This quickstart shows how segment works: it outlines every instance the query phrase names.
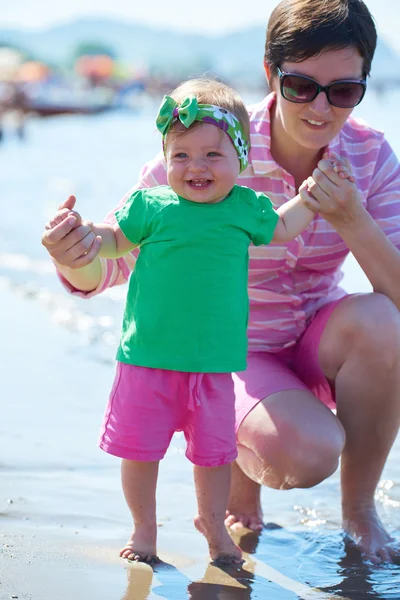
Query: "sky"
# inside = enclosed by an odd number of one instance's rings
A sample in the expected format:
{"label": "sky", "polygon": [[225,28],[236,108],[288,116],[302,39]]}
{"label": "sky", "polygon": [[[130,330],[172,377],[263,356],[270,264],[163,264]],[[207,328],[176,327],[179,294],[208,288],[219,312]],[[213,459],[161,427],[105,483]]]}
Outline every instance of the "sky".
{"label": "sky", "polygon": [[[0,28],[35,29],[42,29],[81,17],[94,16],[104,16],[131,21],[155,27],[213,35],[247,28],[255,25],[266,24],[273,7],[277,4],[278,0],[220,0],[216,2],[183,0],[34,0],[0,0]],[[374,17],[379,31],[400,54],[400,37],[398,33],[400,21],[400,0],[365,0]]]}

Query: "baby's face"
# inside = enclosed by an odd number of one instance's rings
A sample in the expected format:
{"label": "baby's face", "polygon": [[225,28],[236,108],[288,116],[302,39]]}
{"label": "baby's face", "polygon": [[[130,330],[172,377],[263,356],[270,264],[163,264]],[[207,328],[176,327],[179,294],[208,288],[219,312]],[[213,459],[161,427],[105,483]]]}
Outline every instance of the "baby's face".
{"label": "baby's face", "polygon": [[188,200],[199,203],[216,203],[222,201],[229,193],[235,184],[240,170],[239,158],[232,142],[228,135],[216,126],[208,123],[203,123],[179,135],[173,135],[167,140],[166,149],[167,172],[168,182],[171,188],[180,196]]}

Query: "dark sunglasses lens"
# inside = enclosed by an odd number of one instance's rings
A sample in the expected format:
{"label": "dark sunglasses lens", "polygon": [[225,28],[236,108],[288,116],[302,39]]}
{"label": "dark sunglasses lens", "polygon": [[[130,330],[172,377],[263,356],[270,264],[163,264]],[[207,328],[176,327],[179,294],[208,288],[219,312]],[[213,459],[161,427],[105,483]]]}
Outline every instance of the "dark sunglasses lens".
{"label": "dark sunglasses lens", "polygon": [[365,87],[361,83],[353,82],[339,82],[330,86],[329,91],[329,100],[333,105],[344,108],[350,108],[356,106],[362,99]]}
{"label": "dark sunglasses lens", "polygon": [[282,80],[282,94],[285,99],[293,102],[304,103],[312,101],[316,97],[317,91],[317,84],[301,76],[291,75],[285,75]]}

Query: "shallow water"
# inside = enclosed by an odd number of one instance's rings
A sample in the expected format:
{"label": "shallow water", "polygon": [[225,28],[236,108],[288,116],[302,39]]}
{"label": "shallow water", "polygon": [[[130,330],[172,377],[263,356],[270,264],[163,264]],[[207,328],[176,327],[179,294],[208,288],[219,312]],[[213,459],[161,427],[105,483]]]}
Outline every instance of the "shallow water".
{"label": "shallow water", "polygon": [[[279,526],[266,528],[260,537],[248,535],[240,541],[248,553],[243,570],[225,574],[207,565],[205,541],[194,532],[192,522],[195,506],[190,465],[184,457],[184,438],[177,434],[162,465],[158,493],[161,556],[171,564],[156,568],[153,579],[147,567],[130,567],[124,573],[112,571],[114,553],[130,528],[129,517],[120,489],[118,460],[97,450],[97,435],[107,394],[113,377],[114,357],[126,289],[117,288],[87,303],[64,294],[40,241],[43,225],[69,193],[76,193],[83,214],[100,220],[136,180],[141,165],[158,151],[159,138],[153,125],[154,113],[142,114],[112,114],[95,117],[65,117],[28,123],[26,141],[20,142],[9,133],[0,147],[0,181],[2,212],[0,223],[0,291],[2,298],[2,339],[6,339],[0,364],[2,383],[2,418],[0,422],[0,518],[5,527],[25,528],[28,533],[40,526],[47,536],[80,536],[81,544],[89,553],[100,552],[103,576],[96,575],[96,598],[129,600],[143,598],[222,600],[319,598],[382,599],[400,598],[400,566],[373,567],[363,564],[354,548],[345,545],[340,529],[339,473],[314,489],[283,492],[264,489],[262,498],[266,521]],[[400,438],[393,447],[376,496],[381,517],[391,533],[400,537]],[[389,140],[400,157],[400,123],[397,113],[400,92],[384,99],[371,96],[358,108],[358,114],[377,127],[385,129]],[[351,258],[346,263],[343,285],[350,291],[366,291],[370,287]],[[42,593],[37,600],[48,600]]]}

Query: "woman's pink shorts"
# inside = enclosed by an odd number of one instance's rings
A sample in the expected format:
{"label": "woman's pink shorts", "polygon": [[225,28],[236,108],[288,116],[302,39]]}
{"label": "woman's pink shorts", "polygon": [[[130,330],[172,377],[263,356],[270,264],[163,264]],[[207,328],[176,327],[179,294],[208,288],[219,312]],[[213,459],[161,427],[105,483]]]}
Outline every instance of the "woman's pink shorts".
{"label": "woman's pink shorts", "polygon": [[274,393],[286,390],[309,390],[331,409],[335,407],[334,392],[319,365],[318,350],[322,333],[339,300],[326,305],[315,316],[302,336],[294,347],[276,354],[253,352],[249,354],[246,371],[233,374],[205,374],[168,371],[118,363],[113,387],[105,414],[99,444],[104,451],[122,458],[139,461],[157,461],[163,458],[175,431],[183,431],[187,442],[186,456],[195,464],[201,466],[218,466],[232,462],[236,457],[235,422],[237,431],[244,418],[260,401]]}
{"label": "woman's pink shorts", "polygon": [[334,389],[326,378],[319,364],[318,353],[321,336],[330,317],[336,306],[345,298],[341,298],[326,305],[316,313],[295,346],[275,354],[260,352],[253,352],[248,355],[247,370],[233,375],[235,390],[236,430],[237,432],[243,420],[252,409],[262,400],[275,393],[287,390],[303,390],[310,391],[322,402],[332,409],[336,407]]}

